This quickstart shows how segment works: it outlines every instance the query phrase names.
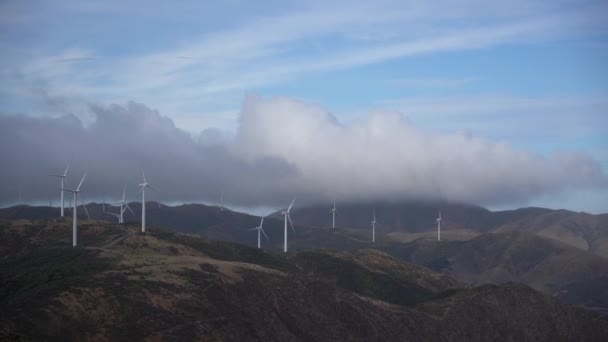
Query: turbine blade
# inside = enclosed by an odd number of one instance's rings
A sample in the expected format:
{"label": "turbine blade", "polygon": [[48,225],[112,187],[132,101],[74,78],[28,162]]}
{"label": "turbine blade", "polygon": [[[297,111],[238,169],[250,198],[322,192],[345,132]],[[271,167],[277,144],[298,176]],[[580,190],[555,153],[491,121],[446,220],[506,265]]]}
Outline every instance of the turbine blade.
{"label": "turbine blade", "polygon": [[263,226],[264,218],[263,216],[261,219],[260,227],[262,227]]}
{"label": "turbine blade", "polygon": [[293,205],[296,199],[297,198],[294,198],[291,203],[287,210],[287,212],[289,212]]}
{"label": "turbine blade", "polygon": [[123,190],[123,195],[122,200],[123,204],[125,202],[126,190],[126,185],[124,185]]}
{"label": "turbine blade", "polygon": [[89,221],[91,220],[91,218],[88,211],[86,204],[85,204],[83,200],[82,204],[83,202],[82,206],[84,209]]}
{"label": "turbine blade", "polygon": [[73,153],[71,157],[71,158],[62,176],[65,177],[67,176],[67,174],[72,162],[73,162],[73,156],[74,158]]}
{"label": "turbine blade", "polygon": [[295,234],[295,232],[292,221],[289,214],[287,214],[287,217],[291,227],[292,230]]}
{"label": "turbine blade", "polygon": [[127,203],[125,207],[131,212],[134,217],[135,215],[135,214],[132,210],[128,205]]}
{"label": "turbine blade", "polygon": [[147,184],[148,187],[153,189],[154,190],[158,192],[160,192],[160,190],[154,186],[150,185],[152,184]]}
{"label": "turbine blade", "polygon": [[77,188],[75,189],[78,191],[79,191],[81,186],[83,183],[85,179],[87,174],[85,173],[82,178]]}
{"label": "turbine blade", "polygon": [[269,239],[264,230],[260,227],[260,229],[262,233],[269,242]]}

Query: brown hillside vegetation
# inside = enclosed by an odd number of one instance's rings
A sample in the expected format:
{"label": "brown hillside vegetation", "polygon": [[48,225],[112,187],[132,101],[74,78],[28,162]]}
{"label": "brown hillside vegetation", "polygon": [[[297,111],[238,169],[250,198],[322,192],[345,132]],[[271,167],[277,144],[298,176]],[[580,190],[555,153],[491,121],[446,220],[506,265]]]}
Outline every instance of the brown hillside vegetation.
{"label": "brown hillside vegetation", "polygon": [[391,248],[390,252],[404,260],[423,265],[451,276],[464,283],[475,285],[492,283],[499,284],[510,282],[524,283],[547,294],[558,297],[567,302],[597,307],[608,307],[608,260],[552,239],[518,231],[509,232],[481,235],[469,241],[437,243],[436,241],[421,239],[402,246]]}
{"label": "brown hillside vegetation", "polygon": [[0,228],[0,284],[0,337],[40,340],[140,340],[144,339],[228,341],[449,341],[477,340],[568,341],[575,336],[578,340],[601,341],[608,333],[608,320],[592,312],[561,304],[556,300],[524,286],[488,286],[470,289],[462,286],[452,279],[424,268],[403,262],[375,250],[340,252],[326,250],[284,254],[274,254],[236,244],[155,230],[145,235],[138,233],[136,227],[120,226],[97,221],[81,224],[81,247],[70,247],[70,228],[68,222],[58,221],[13,222],[3,221]]}

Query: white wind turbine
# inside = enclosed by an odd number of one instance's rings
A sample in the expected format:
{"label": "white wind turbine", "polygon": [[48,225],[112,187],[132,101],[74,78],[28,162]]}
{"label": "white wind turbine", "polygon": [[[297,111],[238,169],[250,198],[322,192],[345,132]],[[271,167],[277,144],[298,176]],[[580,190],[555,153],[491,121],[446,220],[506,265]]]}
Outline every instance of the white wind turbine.
{"label": "white wind turbine", "polygon": [[120,214],[112,212],[106,211],[104,209],[104,212],[108,214],[117,218],[119,224],[123,222],[121,222]]}
{"label": "white wind turbine", "polygon": [[[77,246],[77,205],[78,195],[80,192],[80,188],[82,185],[86,177],[86,173],[85,173],[76,189],[62,189],[62,191],[70,192],[73,193],[73,230],[72,234],[73,240],[73,246]],[[88,212],[87,210],[87,214],[88,216]],[[85,209],[86,211],[86,206]]]}
{"label": "white wind turbine", "polygon": [[139,184],[140,190],[140,192],[142,196],[142,212],[141,229],[142,233],[145,233],[146,224],[145,203],[145,189],[148,187],[156,190],[157,189],[147,182],[144,171],[142,168],[143,183]]}
{"label": "white wind turbine", "polygon": [[289,221],[292,230],[295,234],[295,232],[290,216],[290,210],[292,207],[296,199],[294,198],[290,205],[289,206],[286,210],[281,213],[284,214],[284,251],[286,254],[287,250],[287,235],[288,237],[287,228],[287,222]]}
{"label": "white wind turbine", "polygon": [[440,241],[441,235],[441,226],[442,220],[441,211],[439,211],[439,215],[436,219],[437,227],[437,240]]}
{"label": "white wind turbine", "polygon": [[332,215],[332,229],[336,228],[335,227],[335,218],[337,210],[336,207],[336,203],[334,200],[333,207],[330,211],[330,212]]}
{"label": "white wind turbine", "polygon": [[51,176],[60,178],[61,182],[61,186],[60,193],[61,197],[60,198],[61,202],[60,213],[61,217],[64,217],[64,191],[65,179],[67,176],[67,174],[71,164],[71,160],[67,165],[67,166],[63,174],[59,174],[51,175]]}
{"label": "white wind turbine", "polygon": [[375,232],[376,216],[375,211],[374,209],[373,216],[373,220],[371,221],[372,229],[372,242],[375,243]]}
{"label": "white wind turbine", "polygon": [[258,249],[261,248],[261,233],[264,234],[265,238],[269,241],[268,237],[263,229],[263,225],[264,217],[262,217],[261,220],[260,225],[257,227],[248,230],[256,230],[258,231],[257,246]]}
{"label": "white wind turbine", "polygon": [[127,209],[135,216],[134,212],[131,209],[126,201],[126,184],[123,189],[123,193],[122,200],[116,203],[116,204],[120,206],[119,209],[119,213],[106,212],[109,214],[116,217],[118,219],[118,223],[120,224],[124,223],[124,213]]}
{"label": "white wind turbine", "polygon": [[123,193],[122,200],[116,203],[120,206],[120,210],[118,220],[119,218],[119,223],[124,223],[124,212],[128,209],[134,216],[135,214],[134,213],[128,205],[126,201],[126,184],[123,188]]}

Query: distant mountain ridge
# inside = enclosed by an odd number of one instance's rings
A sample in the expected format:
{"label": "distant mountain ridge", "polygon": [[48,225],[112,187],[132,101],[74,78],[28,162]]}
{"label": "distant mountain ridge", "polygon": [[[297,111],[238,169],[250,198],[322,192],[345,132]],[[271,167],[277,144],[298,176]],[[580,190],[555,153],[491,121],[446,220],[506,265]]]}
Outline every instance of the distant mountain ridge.
{"label": "distant mountain ridge", "polygon": [[[532,207],[501,211],[493,211],[477,206],[440,202],[404,202],[400,203],[376,204],[355,204],[338,206],[338,214],[336,220],[336,227],[370,229],[370,223],[374,210],[377,218],[376,231],[399,238],[400,233],[410,234],[415,238],[423,236],[431,237],[436,236],[436,218],[441,210],[443,220],[442,229],[445,238],[450,239],[452,231],[458,235],[457,239],[467,240],[477,235],[490,232],[522,231],[528,232],[559,241],[604,257],[608,257],[608,214],[593,215],[586,213]],[[330,205],[323,207],[294,208],[292,215],[294,221],[306,226],[323,227],[331,227]]]}
{"label": "distant mountain ridge", "polygon": [[[436,226],[435,219],[441,209],[443,220],[442,228],[444,239],[468,240],[478,235],[489,232],[503,232],[515,230],[529,232],[559,241],[604,257],[608,257],[608,214],[595,215],[564,210],[555,210],[543,208],[526,208],[493,212],[482,207],[457,203],[408,201],[400,203],[350,204],[337,205],[336,227],[365,231],[370,229],[370,221],[375,209],[377,219],[376,230],[378,234],[406,242],[423,236],[430,237],[436,236]],[[199,234],[212,238],[248,244],[252,243],[251,234],[245,230],[259,225],[259,217],[214,206],[208,206],[201,204],[187,204],[176,206],[168,206],[153,202],[147,202],[147,220],[149,224],[181,232]],[[326,206],[304,207],[293,207],[291,217],[301,233],[306,236],[312,228],[331,228],[331,204]],[[58,217],[59,208],[20,206],[0,209],[0,219],[40,219]],[[264,226],[276,236],[282,236],[283,222],[279,212],[268,216]],[[91,217],[98,219],[115,220],[115,218],[103,212],[102,204],[97,203],[87,204]],[[138,222],[140,217],[140,203],[133,201],[130,205],[136,215],[125,213],[125,222]],[[79,217],[86,217],[83,210],[79,208]]]}

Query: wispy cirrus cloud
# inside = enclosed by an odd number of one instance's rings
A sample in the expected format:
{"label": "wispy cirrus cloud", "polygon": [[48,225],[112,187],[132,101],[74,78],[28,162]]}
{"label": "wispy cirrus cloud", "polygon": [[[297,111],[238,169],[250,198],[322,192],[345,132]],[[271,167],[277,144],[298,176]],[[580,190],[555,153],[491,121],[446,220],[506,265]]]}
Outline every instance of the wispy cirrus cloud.
{"label": "wispy cirrus cloud", "polygon": [[534,138],[541,140],[545,138],[558,139],[575,139],[608,134],[608,102],[606,94],[558,96],[531,96],[504,94],[481,93],[473,95],[435,96],[422,96],[388,100],[382,102],[379,106],[398,110],[422,127],[431,128],[439,125],[445,130],[460,130],[467,129],[480,134],[508,140],[516,139],[523,140]]}
{"label": "wispy cirrus cloud", "polygon": [[[218,94],[233,93],[238,98],[245,91],[292,81],[311,74],[344,70],[418,55],[486,48],[499,45],[561,39],[581,31],[597,30],[602,16],[597,15],[605,5],[593,3],[578,6],[571,2],[557,3],[538,2],[503,5],[492,4],[485,12],[478,11],[478,2],[470,1],[458,5],[441,2],[415,2],[400,4],[389,3],[345,5],[340,2],[326,4],[317,3],[296,5],[297,11],[287,10],[272,16],[255,16],[234,24],[229,28],[220,28],[195,36],[184,36],[175,44],[156,47],[151,50],[110,55],[92,48],[70,47],[48,55],[9,61],[3,67],[18,70],[28,77],[52,80],[53,88],[60,92],[113,100],[124,100],[135,98],[163,103],[187,102],[190,108],[198,104],[204,109],[205,98],[216,98]],[[123,9],[128,14],[130,7]]]}
{"label": "wispy cirrus cloud", "polygon": [[453,88],[460,87],[474,83],[480,79],[476,77],[468,77],[470,78],[452,79],[424,78],[400,79],[395,79],[387,80],[387,84],[397,87],[414,88]]}

